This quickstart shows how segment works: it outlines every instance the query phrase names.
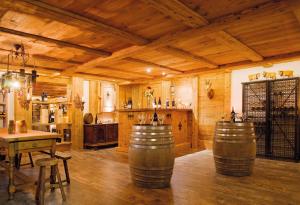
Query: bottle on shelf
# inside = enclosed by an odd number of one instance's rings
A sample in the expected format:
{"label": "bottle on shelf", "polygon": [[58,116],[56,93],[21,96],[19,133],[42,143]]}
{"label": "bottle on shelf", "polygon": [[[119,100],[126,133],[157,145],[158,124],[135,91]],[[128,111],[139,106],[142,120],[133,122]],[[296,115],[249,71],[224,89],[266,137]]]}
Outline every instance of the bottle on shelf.
{"label": "bottle on shelf", "polygon": [[154,108],[158,107],[157,106],[156,96],[155,98],[154,96],[153,107]]}
{"label": "bottle on shelf", "polygon": [[175,100],[173,97],[172,102],[172,108],[175,108],[176,105]]}
{"label": "bottle on shelf", "polygon": [[128,100],[127,107],[128,109],[132,109],[132,98],[129,98]]}
{"label": "bottle on shelf", "polygon": [[153,126],[157,126],[158,124],[158,116],[156,112],[156,108],[155,107],[153,118]]}
{"label": "bottle on shelf", "polygon": [[235,114],[234,107],[232,107],[231,116],[231,122],[235,122],[236,112]]}
{"label": "bottle on shelf", "polygon": [[166,101],[166,108],[168,109],[170,106],[169,98],[167,98]]}
{"label": "bottle on shelf", "polygon": [[161,108],[161,97],[159,97],[158,101],[157,108]]}
{"label": "bottle on shelf", "polygon": [[48,119],[49,117],[48,122],[49,123],[54,123],[55,121],[54,111],[50,110],[49,115]]}

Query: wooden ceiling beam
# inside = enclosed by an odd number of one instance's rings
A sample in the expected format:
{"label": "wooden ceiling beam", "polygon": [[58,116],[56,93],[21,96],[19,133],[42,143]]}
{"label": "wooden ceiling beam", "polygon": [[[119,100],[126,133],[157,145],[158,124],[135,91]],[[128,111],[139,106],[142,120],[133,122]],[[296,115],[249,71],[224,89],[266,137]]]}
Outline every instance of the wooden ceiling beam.
{"label": "wooden ceiling beam", "polygon": [[[227,64],[225,65],[220,65],[218,70],[237,70],[242,69],[259,66],[268,67],[270,67],[277,63],[292,62],[290,61],[300,60],[300,51],[299,51],[291,53],[272,56],[266,57],[260,61],[255,62],[251,61],[245,61]],[[204,70],[201,68],[202,69],[197,69],[190,71],[184,73],[187,74],[191,74],[195,75],[199,73],[207,72],[211,72],[210,71]]]}
{"label": "wooden ceiling beam", "polygon": [[[167,0],[169,1],[161,0],[142,0],[163,13],[168,15],[172,17],[173,19],[178,20],[184,24],[193,28],[197,28],[204,25],[208,25],[209,23],[204,17],[195,11],[185,5],[178,0]],[[243,43],[224,31],[220,31],[217,36],[217,40],[222,44],[228,45],[231,49],[239,51],[243,54],[243,56],[253,61],[260,61],[263,57]]]}
{"label": "wooden ceiling beam", "polygon": [[201,63],[210,68],[217,68],[218,66],[217,64],[206,59],[202,57],[198,56],[195,55],[189,52],[185,51],[181,49],[176,48],[168,46],[157,49],[160,51],[163,51],[171,55],[188,60]]}
{"label": "wooden ceiling beam", "polygon": [[122,39],[125,41],[133,44],[142,45],[149,43],[149,40],[135,34],[126,31],[119,28],[114,27],[104,23],[90,19],[78,14],[58,8],[46,3],[40,1],[34,0],[2,0],[1,7],[32,15],[37,15],[46,18],[51,19],[70,25],[84,29],[94,32],[104,32],[114,36]]}
{"label": "wooden ceiling beam", "polygon": [[72,76],[75,77],[81,77],[87,79],[102,80],[114,82],[122,81],[126,81],[131,82],[131,80],[126,78],[114,77],[106,75],[96,74],[97,75],[93,74],[89,74],[80,72],[78,73],[76,73]]}
{"label": "wooden ceiling beam", "polygon": [[145,49],[156,49],[182,41],[182,40],[192,38],[196,36],[202,36],[206,35],[223,30],[225,30],[236,24],[245,23],[250,23],[254,18],[262,16],[267,12],[286,12],[286,6],[283,1],[273,1],[242,11],[238,13],[232,14],[218,18],[213,21],[208,25],[183,31],[180,31],[165,35],[157,39],[146,45],[138,46],[133,46],[114,52],[111,56],[104,58],[97,58],[87,62],[73,69],[69,69],[65,72],[71,73],[78,72],[87,68],[87,67],[91,67],[101,63],[117,60],[128,57]]}
{"label": "wooden ceiling beam", "polygon": [[71,43],[50,38],[37,35],[23,32],[15,30],[2,27],[0,27],[0,32],[19,36],[33,39],[41,41],[55,44],[59,46],[73,48],[96,54],[102,57],[107,57],[111,55],[111,53],[106,51],[101,50],[83,46]]}
{"label": "wooden ceiling beam", "polygon": [[237,39],[226,32],[222,31],[218,31],[215,36],[218,43],[224,44],[233,50],[234,50],[240,53],[241,55],[254,62],[263,60],[263,57],[255,51],[247,46],[247,45],[238,40]]}
{"label": "wooden ceiling beam", "polygon": [[190,27],[195,28],[208,24],[208,21],[202,16],[188,7],[178,0],[141,0],[145,3],[151,6],[162,13],[169,16],[174,19],[177,20]]}
{"label": "wooden ceiling beam", "polygon": [[172,71],[174,73],[183,73],[183,71],[177,69],[162,65],[147,61],[139,59],[128,57],[129,58],[124,58],[124,60],[135,63],[137,63],[152,67],[157,67],[165,70]]}
{"label": "wooden ceiling beam", "polygon": [[287,2],[293,12],[299,23],[300,23],[300,1],[298,0],[288,0]]}
{"label": "wooden ceiling beam", "polygon": [[150,75],[149,75],[136,72],[128,72],[124,70],[120,69],[113,68],[111,67],[101,66],[96,66],[95,68],[100,70],[98,71],[108,71],[113,73],[115,71],[121,74],[128,76],[134,76],[139,77],[148,78],[152,79],[154,77]]}

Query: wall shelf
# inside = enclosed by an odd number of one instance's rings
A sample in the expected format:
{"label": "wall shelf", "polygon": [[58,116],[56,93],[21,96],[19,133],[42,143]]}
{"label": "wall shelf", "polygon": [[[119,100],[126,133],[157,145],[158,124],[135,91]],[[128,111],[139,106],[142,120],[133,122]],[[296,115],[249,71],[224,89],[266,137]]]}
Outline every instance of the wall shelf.
{"label": "wall shelf", "polygon": [[46,101],[48,102],[40,101],[32,101],[32,104],[40,104],[44,105],[57,104],[72,105],[72,103],[64,101],[60,102],[50,102]]}

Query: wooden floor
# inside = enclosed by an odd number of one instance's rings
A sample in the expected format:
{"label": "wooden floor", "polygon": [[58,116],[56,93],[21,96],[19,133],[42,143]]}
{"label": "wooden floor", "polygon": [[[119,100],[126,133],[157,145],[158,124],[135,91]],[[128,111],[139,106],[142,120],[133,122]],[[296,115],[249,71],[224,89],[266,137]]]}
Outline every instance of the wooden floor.
{"label": "wooden floor", "polygon": [[[66,188],[67,196],[67,202],[62,203],[59,190],[53,193],[46,192],[46,204],[53,204],[91,205],[96,204],[111,205],[136,204],[167,205],[171,204],[182,205],[189,204],[194,205],[227,204],[232,205],[236,204],[243,205],[251,204],[260,205],[300,205],[300,164],[289,162],[282,162],[259,159],[256,162],[254,173],[251,177],[235,178],[216,174],[214,167],[212,153],[209,151],[203,151],[177,158],[175,164],[174,172],[170,188],[159,190],[149,190],[136,187],[131,183],[130,175],[127,161],[127,155],[122,153],[118,153],[111,149],[107,150],[89,151],[72,151],[73,158],[70,162],[71,185]],[[0,204],[35,204],[34,200],[34,186],[24,188],[16,193],[14,201],[7,201],[8,196],[6,192],[7,178],[4,171],[0,170]],[[22,171],[30,177],[37,178],[37,168],[32,173],[32,169],[23,167]],[[22,183],[21,178],[16,181]],[[63,171],[62,167],[60,167],[61,174]]]}

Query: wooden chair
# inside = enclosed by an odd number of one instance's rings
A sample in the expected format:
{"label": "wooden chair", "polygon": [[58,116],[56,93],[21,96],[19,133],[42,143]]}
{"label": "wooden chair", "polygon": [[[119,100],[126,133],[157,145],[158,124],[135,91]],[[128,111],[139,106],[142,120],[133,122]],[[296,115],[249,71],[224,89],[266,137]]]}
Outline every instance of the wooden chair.
{"label": "wooden chair", "polygon": [[37,186],[35,199],[36,199],[38,205],[43,205],[44,203],[45,184],[46,182],[45,176],[46,172],[46,168],[47,166],[52,167],[52,166],[55,168],[56,176],[58,180],[58,184],[61,191],[63,201],[67,200],[66,199],[65,193],[63,187],[61,179],[59,172],[58,165],[58,160],[54,158],[44,158],[36,161],[36,165],[40,167],[39,176]]}
{"label": "wooden chair", "polygon": [[[57,151],[55,152],[55,156],[58,160],[59,159],[63,160],[65,175],[66,179],[61,182],[67,182],[67,184],[71,184],[70,183],[69,171],[67,161],[72,158],[71,154],[64,152]],[[46,151],[42,151],[42,153],[49,155],[50,155],[50,152]]]}

